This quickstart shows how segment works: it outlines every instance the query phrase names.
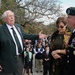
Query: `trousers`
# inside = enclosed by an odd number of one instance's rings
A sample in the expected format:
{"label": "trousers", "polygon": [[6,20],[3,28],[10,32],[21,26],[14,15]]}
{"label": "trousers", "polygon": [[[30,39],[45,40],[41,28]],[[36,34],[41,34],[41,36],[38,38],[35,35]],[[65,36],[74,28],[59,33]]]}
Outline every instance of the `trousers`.
{"label": "trousers", "polygon": [[17,71],[13,73],[9,73],[3,72],[5,71],[0,72],[0,75],[22,75],[23,69],[23,65],[24,67],[22,60],[20,56],[18,56],[16,57],[17,61],[17,64],[16,62],[17,67]]}

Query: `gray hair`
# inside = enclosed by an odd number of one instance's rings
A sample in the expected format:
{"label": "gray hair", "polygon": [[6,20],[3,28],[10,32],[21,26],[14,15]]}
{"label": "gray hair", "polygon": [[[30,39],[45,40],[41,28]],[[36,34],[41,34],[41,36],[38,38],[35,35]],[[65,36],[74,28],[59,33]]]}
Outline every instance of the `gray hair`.
{"label": "gray hair", "polygon": [[14,14],[11,10],[8,10],[4,12],[1,18],[4,19],[6,16],[7,18],[7,12],[12,12]]}

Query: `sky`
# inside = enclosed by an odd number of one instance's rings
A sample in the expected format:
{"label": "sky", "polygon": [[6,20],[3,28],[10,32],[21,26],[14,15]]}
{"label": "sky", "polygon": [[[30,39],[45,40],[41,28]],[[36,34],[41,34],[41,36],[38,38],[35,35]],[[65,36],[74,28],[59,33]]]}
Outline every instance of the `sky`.
{"label": "sky", "polygon": [[[64,14],[66,14],[66,9],[70,7],[75,7],[75,0],[58,0],[61,1],[61,6],[64,8],[62,9]],[[45,19],[44,22],[45,25],[48,25],[50,22],[48,19],[44,18]]]}
{"label": "sky", "polygon": [[61,4],[63,7],[64,13],[65,13],[67,8],[70,7],[75,7],[75,0],[59,0],[63,3]]}
{"label": "sky", "polygon": [[[66,14],[66,9],[70,7],[75,7],[75,0],[58,0],[61,2],[61,6],[64,8],[62,9],[64,14]],[[45,25],[46,25],[50,24],[50,20],[47,20],[49,19],[45,17],[41,18],[43,19]],[[40,18],[39,20],[41,20]]]}

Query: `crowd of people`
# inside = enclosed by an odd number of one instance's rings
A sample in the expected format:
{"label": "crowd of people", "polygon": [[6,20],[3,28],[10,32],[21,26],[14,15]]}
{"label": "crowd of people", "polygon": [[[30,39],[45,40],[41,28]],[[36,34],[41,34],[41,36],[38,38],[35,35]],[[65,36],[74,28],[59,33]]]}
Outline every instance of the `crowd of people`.
{"label": "crowd of people", "polygon": [[[42,75],[75,75],[75,7],[71,7],[66,9],[66,12],[68,16],[67,18],[63,17],[58,17],[56,23],[57,30],[50,36],[49,37],[45,34],[42,34],[40,31],[38,35],[32,34],[28,34],[24,32],[22,28],[19,24],[15,24],[15,17],[14,13],[10,10],[5,11],[2,16],[2,20],[4,21],[4,24],[0,26],[0,75],[22,75],[22,74],[26,75],[27,72],[28,74],[29,75],[31,74],[29,73],[33,73],[33,54],[35,57],[35,61],[36,73],[41,72],[42,72]],[[68,28],[68,26],[70,26],[74,28],[73,32],[71,32]]]}

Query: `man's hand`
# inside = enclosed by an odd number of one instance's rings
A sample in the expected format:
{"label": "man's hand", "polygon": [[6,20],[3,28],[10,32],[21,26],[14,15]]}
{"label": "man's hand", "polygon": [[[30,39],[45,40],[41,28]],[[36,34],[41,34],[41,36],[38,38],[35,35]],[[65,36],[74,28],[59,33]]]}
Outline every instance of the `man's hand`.
{"label": "man's hand", "polygon": [[44,33],[43,35],[42,32],[43,31],[39,32],[39,38],[42,39],[46,38],[47,37]]}
{"label": "man's hand", "polygon": [[2,67],[0,64],[0,72],[1,72],[3,68]]}

